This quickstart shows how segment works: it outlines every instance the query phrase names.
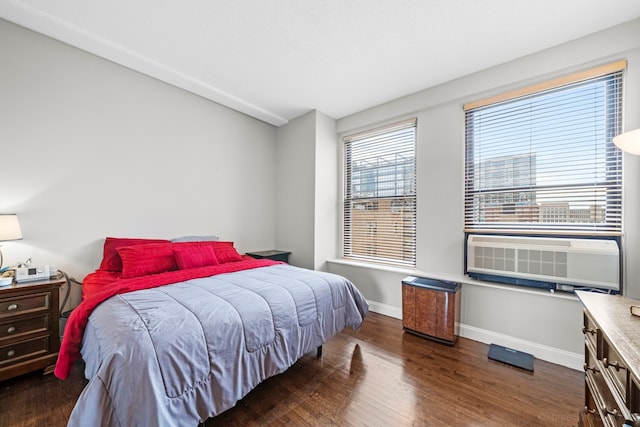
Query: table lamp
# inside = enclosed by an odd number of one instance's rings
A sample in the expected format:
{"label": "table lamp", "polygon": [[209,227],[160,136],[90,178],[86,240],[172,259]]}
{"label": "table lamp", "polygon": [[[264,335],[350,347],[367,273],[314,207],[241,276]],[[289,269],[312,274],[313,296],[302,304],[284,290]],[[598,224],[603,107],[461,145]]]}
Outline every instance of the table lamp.
{"label": "table lamp", "polygon": [[[20,226],[18,219],[17,214],[0,214],[0,242],[4,241],[19,240],[23,238]],[[0,271],[2,270],[3,258],[2,252],[0,249]]]}
{"label": "table lamp", "polygon": [[623,151],[628,152],[632,154],[640,155],[640,128],[635,130],[629,131],[621,134],[613,138],[614,144]]}
{"label": "table lamp", "polygon": [[[623,133],[613,138],[614,144],[623,151],[628,152],[632,154],[640,155],[640,129],[635,130]],[[631,305],[630,309],[631,313],[636,316],[640,316],[640,305]]]}

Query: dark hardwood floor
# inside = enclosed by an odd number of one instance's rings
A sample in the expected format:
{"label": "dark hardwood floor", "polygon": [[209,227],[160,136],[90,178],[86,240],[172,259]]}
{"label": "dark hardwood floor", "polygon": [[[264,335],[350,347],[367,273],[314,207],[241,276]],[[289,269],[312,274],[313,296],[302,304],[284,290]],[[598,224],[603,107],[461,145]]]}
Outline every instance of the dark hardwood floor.
{"label": "dark hardwood floor", "polygon": [[[453,348],[402,332],[400,320],[372,313],[366,319],[360,331],[346,330],[325,344],[322,359],[317,359],[314,352],[306,355],[287,371],[262,383],[233,408],[206,422],[206,426],[399,426],[577,426],[578,412],[583,407],[584,373],[535,359],[534,373],[487,359],[488,345],[461,338]],[[68,381],[61,382],[51,375],[31,374],[0,383],[0,426],[64,426],[76,400],[87,381],[82,378],[82,365],[77,363]]]}

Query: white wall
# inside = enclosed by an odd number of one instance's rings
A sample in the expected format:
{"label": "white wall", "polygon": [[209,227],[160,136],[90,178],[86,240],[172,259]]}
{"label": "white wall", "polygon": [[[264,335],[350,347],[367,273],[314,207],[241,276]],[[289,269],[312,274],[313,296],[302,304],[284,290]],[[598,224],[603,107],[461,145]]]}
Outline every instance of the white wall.
{"label": "white wall", "polygon": [[315,146],[316,112],[313,111],[290,121],[277,129],[276,170],[277,203],[275,224],[276,236],[276,245],[278,249],[292,251],[289,260],[291,264],[307,268],[314,268],[314,257],[315,173]]}
{"label": "white wall", "polygon": [[[337,132],[343,135],[413,115],[418,118],[417,175],[418,204],[417,233],[417,271],[401,271],[390,269],[374,269],[341,261],[330,262],[330,270],[350,278],[363,292],[375,310],[397,317],[401,315],[401,279],[410,273],[463,281],[461,323],[463,335],[480,341],[497,343],[532,353],[537,357],[580,369],[582,363],[581,304],[572,296],[516,287],[481,284],[463,276],[463,178],[464,116],[462,107],[465,103],[623,58],[628,60],[625,91],[626,130],[640,127],[640,19],[620,26],[501,65],[376,107],[337,121]],[[624,243],[625,291],[628,296],[640,297],[640,264],[634,261],[640,258],[640,223],[634,219],[640,217],[640,156],[625,155]]]}
{"label": "white wall", "polygon": [[336,232],[341,215],[340,200],[341,189],[339,182],[341,162],[340,152],[336,139],[336,121],[320,112],[316,112],[316,137],[315,188],[315,208],[314,227],[315,233],[314,248],[314,269],[327,270],[326,260],[335,258],[339,255],[338,246],[339,239]]}
{"label": "white wall", "polygon": [[339,153],[336,139],[335,120],[318,111],[314,110],[290,121],[287,125],[279,127],[277,133],[277,184],[276,243],[279,249],[291,251],[290,264],[312,269],[326,269],[326,260],[338,257],[338,236],[336,232],[340,213],[338,201]]}
{"label": "white wall", "polygon": [[235,242],[240,252],[275,247],[275,230],[276,128],[128,69],[4,21],[0,20],[0,157],[0,213],[18,212],[25,240],[5,243],[2,248],[8,265],[31,256],[35,264],[53,263],[79,279],[99,266],[104,236],[172,237],[190,234],[214,234]]}

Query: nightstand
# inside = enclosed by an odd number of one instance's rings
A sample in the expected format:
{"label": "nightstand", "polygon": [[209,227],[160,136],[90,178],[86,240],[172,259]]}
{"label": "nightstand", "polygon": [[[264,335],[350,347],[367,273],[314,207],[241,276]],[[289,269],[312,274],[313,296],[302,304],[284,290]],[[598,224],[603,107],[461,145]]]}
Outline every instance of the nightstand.
{"label": "nightstand", "polygon": [[292,253],[288,251],[274,250],[267,250],[265,251],[248,252],[245,254],[254,258],[261,259],[265,258],[277,261],[282,261],[288,263],[289,255]]}
{"label": "nightstand", "polygon": [[53,372],[57,358],[60,345],[59,326],[59,288],[68,282],[63,278],[56,279],[36,281],[14,284],[8,287],[0,288],[0,381],[40,369],[44,369],[44,375]]}

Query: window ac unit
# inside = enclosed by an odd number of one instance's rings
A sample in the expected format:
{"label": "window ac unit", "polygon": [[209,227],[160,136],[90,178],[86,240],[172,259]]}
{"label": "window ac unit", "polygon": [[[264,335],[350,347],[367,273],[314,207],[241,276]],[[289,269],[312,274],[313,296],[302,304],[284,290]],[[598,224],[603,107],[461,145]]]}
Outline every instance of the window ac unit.
{"label": "window ac unit", "polygon": [[619,249],[615,240],[606,240],[571,238],[557,238],[475,235],[469,235],[467,242],[467,271],[471,277],[495,276],[514,279],[513,283],[519,283],[517,279],[548,283],[601,288],[620,291],[620,280]]}

